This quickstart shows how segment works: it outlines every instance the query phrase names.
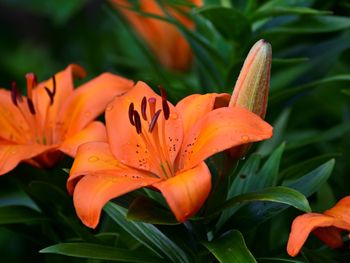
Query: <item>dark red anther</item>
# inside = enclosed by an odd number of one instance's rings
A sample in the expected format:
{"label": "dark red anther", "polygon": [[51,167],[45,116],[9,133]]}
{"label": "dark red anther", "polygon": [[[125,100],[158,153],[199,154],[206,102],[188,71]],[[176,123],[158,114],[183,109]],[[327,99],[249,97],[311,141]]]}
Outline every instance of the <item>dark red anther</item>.
{"label": "dark red anther", "polygon": [[50,105],[52,105],[54,100],[54,96],[52,92],[46,87],[44,87],[44,88],[48,95],[50,99]]}
{"label": "dark red anther", "polygon": [[50,99],[50,104],[51,106],[54,102],[54,98],[56,91],[56,82],[55,75],[53,75],[52,78],[53,86],[53,90],[51,91],[46,87],[44,87]]}
{"label": "dark red anther", "polygon": [[167,100],[162,100],[162,104],[163,112],[165,120],[168,120],[170,115],[170,110]]}
{"label": "dark red anther", "polygon": [[130,103],[128,113],[130,123],[134,126],[135,125],[134,118],[134,104],[132,103]]}
{"label": "dark red anther", "polygon": [[162,99],[163,100],[167,100],[167,94],[164,88],[160,85],[159,86],[160,91]]}
{"label": "dark red anther", "polygon": [[161,112],[161,110],[158,110],[153,116],[151,122],[149,126],[149,128],[148,132],[150,132],[150,134],[153,130],[155,126],[159,116]]}
{"label": "dark red anther", "polygon": [[143,97],[141,104],[141,113],[142,117],[146,122],[147,120],[147,116],[146,111],[147,105],[147,101],[146,97]]}
{"label": "dark red anther", "polygon": [[18,94],[19,92],[17,88],[16,82],[13,81],[12,83],[11,90],[11,98],[14,105],[16,106],[18,105],[17,100]]}
{"label": "dark red anther", "polygon": [[136,111],[133,112],[135,127],[136,127],[136,131],[139,135],[142,132],[141,121],[139,113]]}
{"label": "dark red anther", "polygon": [[167,94],[165,90],[162,86],[159,86],[160,91],[162,99],[162,103],[163,113],[166,120],[168,120],[170,115],[170,110],[167,100]]}
{"label": "dark red anther", "polygon": [[52,93],[52,97],[54,97],[56,93],[56,80],[55,75],[52,76],[53,88]]}
{"label": "dark red anther", "polygon": [[35,113],[35,110],[33,102],[30,98],[27,98],[27,103],[29,110],[33,116],[34,114],[35,116],[36,111]]}

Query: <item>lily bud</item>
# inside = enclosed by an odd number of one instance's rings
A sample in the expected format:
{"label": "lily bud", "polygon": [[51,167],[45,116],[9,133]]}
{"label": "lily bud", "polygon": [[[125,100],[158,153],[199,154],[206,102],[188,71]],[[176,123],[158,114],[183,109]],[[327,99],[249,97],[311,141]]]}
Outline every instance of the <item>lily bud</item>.
{"label": "lily bud", "polygon": [[251,49],[244,63],[234,89],[229,105],[231,107],[243,107],[253,112],[262,118],[264,118],[266,113],[267,104],[270,81],[270,74],[272,55],[272,49],[270,44],[264,40],[259,40]]}
{"label": "lily bud", "polygon": [[[229,107],[242,107],[248,109],[262,118],[264,118],[266,113],[270,80],[270,74],[272,55],[272,49],[270,44],[264,40],[259,40],[251,49],[244,63],[235,86],[229,103]],[[250,148],[251,144],[245,144],[230,149],[230,154],[232,158],[241,158]]]}

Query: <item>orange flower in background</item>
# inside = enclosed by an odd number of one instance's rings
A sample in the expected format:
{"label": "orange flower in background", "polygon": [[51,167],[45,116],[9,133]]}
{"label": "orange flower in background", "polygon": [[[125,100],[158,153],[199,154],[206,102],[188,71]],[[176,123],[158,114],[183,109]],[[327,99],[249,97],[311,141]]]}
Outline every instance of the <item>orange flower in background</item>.
{"label": "orange flower in background", "polygon": [[[191,65],[192,59],[192,53],[189,45],[176,26],[161,20],[144,16],[134,11],[127,9],[133,6],[126,0],[111,0],[115,7],[120,11],[135,30],[144,40],[160,62],[162,64],[169,69],[178,70],[186,70]],[[143,12],[165,17],[166,16],[156,0],[138,0],[139,8]],[[190,29],[194,27],[193,23],[188,17],[180,14],[170,7],[168,6],[164,6],[170,14],[185,26]],[[197,6],[202,6],[202,0],[190,0],[189,3],[192,3]],[[183,12],[188,12],[188,9],[184,9]]]}
{"label": "orange flower in background", "polygon": [[[266,113],[270,83],[270,75],[272,56],[272,49],[270,44],[264,40],[260,40],[254,44],[246,58],[234,88],[232,96],[229,103],[229,107],[242,107],[248,109],[262,118],[264,118]],[[234,158],[241,158],[249,149],[252,144],[247,144],[230,149],[230,155]]]}
{"label": "orange flower in background", "polygon": [[287,251],[290,256],[296,256],[306,241],[307,238],[311,232],[328,246],[332,248],[339,248],[343,246],[342,231],[350,231],[350,196],[343,198],[333,207],[322,214],[316,213],[309,213],[301,215],[294,219],[291,230],[287,246]]}
{"label": "orange flower in background", "polygon": [[133,82],[109,73],[105,73],[84,84],[74,91],[73,77],[85,77],[85,71],[77,65],[70,65],[64,70],[58,73],[48,80],[39,84],[36,81],[36,76],[32,73],[26,74],[27,84],[27,97],[22,96],[14,83],[11,91],[0,89],[0,176],[10,171],[23,161],[37,167],[51,167],[64,153],[74,157],[77,148],[81,143],[92,140],[106,140],[106,134],[104,124],[93,120],[104,111],[106,105],[114,96],[125,92],[133,86]]}
{"label": "orange flower in background", "polygon": [[102,208],[109,200],[139,188],[149,186],[160,191],[165,198],[170,208],[179,222],[183,222],[197,212],[205,201],[211,189],[211,174],[204,160],[213,155],[226,149],[245,143],[263,140],[272,137],[272,127],[256,115],[243,108],[228,107],[214,108],[222,105],[227,98],[228,94],[220,94],[192,95],[183,99],[175,107],[168,102],[164,90],[161,89],[162,96],[158,96],[144,82],[138,82],[135,87],[122,96],[116,97],[106,110],[106,123],[108,139],[108,143],[102,142],[87,143],[79,147],[66,187],[73,196],[76,212],[85,225],[94,228],[98,224]]}

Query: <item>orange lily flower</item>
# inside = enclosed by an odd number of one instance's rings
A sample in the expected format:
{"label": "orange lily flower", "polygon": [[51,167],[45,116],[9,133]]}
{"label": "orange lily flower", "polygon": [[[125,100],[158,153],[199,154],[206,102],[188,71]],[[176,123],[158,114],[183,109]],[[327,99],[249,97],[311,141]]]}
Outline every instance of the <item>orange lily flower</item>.
{"label": "orange lily flower", "polygon": [[211,189],[211,174],[204,160],[213,155],[226,149],[245,143],[263,140],[272,137],[272,127],[258,116],[243,108],[228,107],[214,108],[228,101],[229,94],[210,94],[202,95],[196,94],[185,98],[175,106],[168,102],[164,90],[161,89],[162,96],[158,96],[144,82],[138,82],[135,87],[122,96],[117,96],[105,111],[108,143],[102,142],[87,143],[79,147],[67,184],[68,191],[73,195],[74,204],[78,215],[85,225],[95,228],[99,221],[101,211],[106,202],[121,195],[139,188],[148,186],[161,192],[178,221],[183,222],[197,212],[205,201]]}
{"label": "orange lily flower", "polygon": [[318,238],[331,248],[339,248],[343,246],[342,231],[350,231],[350,196],[348,196],[343,198],[333,207],[322,214],[316,213],[306,213],[294,219],[291,230],[287,246],[287,251],[290,256],[296,256],[306,241],[307,237],[311,232]]}
{"label": "orange lily flower", "polygon": [[32,73],[26,74],[27,84],[27,97],[22,96],[14,83],[11,91],[0,88],[0,176],[10,171],[23,161],[37,167],[51,167],[64,153],[74,157],[78,146],[82,143],[92,140],[106,141],[106,134],[104,124],[93,120],[104,111],[106,105],[110,102],[112,97],[125,92],[133,86],[133,82],[109,73],[105,73],[91,80],[74,91],[73,77],[85,77],[85,71],[80,66],[70,65],[64,70],[56,74],[50,79],[39,84],[36,81],[36,76]]}
{"label": "orange lily flower", "polygon": [[[153,18],[148,17],[141,15],[134,11],[128,10],[132,5],[126,0],[111,0],[112,4],[120,11],[136,31],[144,40],[151,50],[162,64],[169,69],[178,70],[186,70],[191,65],[192,59],[192,53],[189,45],[176,27],[168,22]],[[160,16],[165,16],[164,12],[158,4],[156,0],[138,0],[140,10],[144,12]],[[166,6],[168,12],[172,15],[185,26],[190,29],[194,27],[193,22],[187,17],[176,12],[170,7]],[[197,6],[202,5],[202,0],[190,0],[190,2]],[[183,11],[188,12],[188,8]]]}

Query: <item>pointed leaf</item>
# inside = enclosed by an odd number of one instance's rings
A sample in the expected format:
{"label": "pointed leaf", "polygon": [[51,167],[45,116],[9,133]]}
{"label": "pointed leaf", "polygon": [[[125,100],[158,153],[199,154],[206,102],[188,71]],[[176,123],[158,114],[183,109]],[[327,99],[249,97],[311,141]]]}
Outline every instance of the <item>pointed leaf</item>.
{"label": "pointed leaf", "polygon": [[284,137],[285,129],[289,119],[290,113],[291,112],[289,108],[281,112],[277,119],[273,124],[274,130],[272,138],[268,140],[261,142],[259,145],[257,152],[263,156],[266,156],[270,154],[278,145],[282,143]]}
{"label": "pointed leaf", "polygon": [[12,205],[14,206],[8,206],[0,207],[0,225],[10,224],[25,223],[40,223],[44,220],[48,220],[47,219],[37,211],[34,210],[28,207],[16,205]]}
{"label": "pointed leaf", "polygon": [[154,226],[150,224],[138,222],[130,221],[126,220],[126,209],[123,208],[111,202],[109,202],[104,208],[105,211],[115,222],[132,236],[145,246],[147,247],[158,255],[162,257],[167,258],[174,262],[191,262],[188,257],[183,250]]}
{"label": "pointed leaf", "polygon": [[282,185],[297,190],[303,194],[307,197],[308,197],[317,191],[328,179],[334,167],[335,161],[334,159],[329,160],[329,161],[318,167],[309,173],[300,178],[292,180],[287,180],[282,183]]}
{"label": "pointed leaf", "polygon": [[284,151],[285,145],[283,142],[270,156],[264,164],[261,169],[258,173],[257,176],[253,177],[249,184],[250,185],[249,190],[258,190],[262,189],[266,187],[274,186],[276,185],[278,173],[282,155]]}
{"label": "pointed leaf", "polygon": [[[227,225],[243,228],[250,228],[257,225],[278,214],[288,208],[288,205],[280,203],[254,202],[244,206],[239,210],[235,214],[226,224]],[[334,160],[331,160],[318,167],[309,173],[297,179],[283,182],[283,185],[292,188],[299,191],[306,196],[309,196],[319,189],[319,188],[329,177],[334,165]],[[258,213],[255,211],[259,211]]]}
{"label": "pointed leaf", "polygon": [[257,258],[258,262],[275,263],[306,263],[303,261],[293,259],[277,258]]}
{"label": "pointed leaf", "polygon": [[175,218],[172,213],[165,209],[158,203],[152,199],[144,197],[139,197],[133,201],[128,210],[127,215],[128,220],[138,221],[142,221],[147,223],[154,224],[172,225],[179,224]]}
{"label": "pointed leaf", "polygon": [[249,36],[251,31],[251,27],[250,23],[244,15],[240,12],[235,9],[231,8],[219,7],[211,7],[207,8],[199,9],[199,13],[210,21],[222,36],[229,40],[237,41],[241,41]]}
{"label": "pointed leaf", "polygon": [[257,262],[245,244],[243,235],[237,230],[233,230],[227,233],[216,239],[210,242],[204,242],[203,245],[222,263],[255,263]]}
{"label": "pointed leaf", "polygon": [[248,193],[239,195],[232,198],[228,200],[214,212],[217,213],[223,210],[234,206],[244,202],[261,201],[265,201],[272,202],[289,205],[294,207],[302,211],[307,212],[311,212],[311,209],[307,200],[305,196],[299,192],[293,189],[285,187],[280,186],[267,188],[258,192]]}
{"label": "pointed leaf", "polygon": [[45,253],[58,254],[75,257],[82,258],[96,259],[103,260],[117,261],[128,262],[148,263],[157,262],[163,262],[160,258],[152,257],[148,255],[133,252],[135,251],[106,246],[88,243],[61,243],[43,249],[38,252]]}
{"label": "pointed leaf", "polygon": [[333,32],[345,29],[350,28],[350,18],[341,16],[312,16],[310,17],[302,17],[301,19],[292,22],[287,25],[279,27],[276,27],[268,31],[270,33],[283,33],[310,34],[330,32]]}

